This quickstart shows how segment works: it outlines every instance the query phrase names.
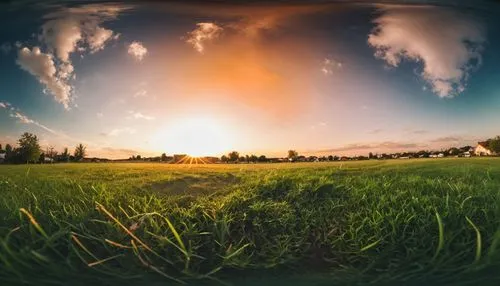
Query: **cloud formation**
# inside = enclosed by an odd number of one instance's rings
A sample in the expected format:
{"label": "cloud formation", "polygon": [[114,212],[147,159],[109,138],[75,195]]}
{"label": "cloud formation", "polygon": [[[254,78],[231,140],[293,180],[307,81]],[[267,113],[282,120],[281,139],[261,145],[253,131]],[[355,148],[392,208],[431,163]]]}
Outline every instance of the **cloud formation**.
{"label": "cloud formation", "polygon": [[147,95],[147,90],[142,89],[142,90],[137,91],[133,96],[135,98],[142,97],[146,97]]}
{"label": "cloud formation", "polygon": [[341,152],[362,151],[366,151],[371,150],[375,151],[386,150],[391,150],[393,151],[398,150],[415,149],[413,148],[425,147],[426,145],[419,144],[415,143],[400,142],[386,141],[387,142],[382,142],[370,144],[349,144],[342,147],[322,150],[317,151],[321,153],[334,152]]}
{"label": "cloud formation", "polygon": [[131,118],[138,119],[144,119],[150,121],[155,119],[155,117],[151,116],[145,115],[139,112],[129,111],[129,113],[131,116]]}
{"label": "cloud formation", "polygon": [[132,128],[128,127],[123,127],[125,128],[118,128],[114,129],[107,133],[101,133],[101,135],[106,136],[118,136],[122,134],[135,134],[136,132],[136,130]]}
{"label": "cloud formation", "polygon": [[17,108],[16,108],[9,103],[7,102],[0,102],[0,108],[4,109],[9,110],[9,116],[18,120],[18,122],[25,124],[32,124],[37,126],[55,135],[62,135],[50,128],[30,118],[24,114]]}
{"label": "cloud formation", "polygon": [[342,63],[333,59],[327,58],[326,57],[323,61],[321,71],[326,75],[331,75],[336,70],[338,70],[342,68]]}
{"label": "cloud formation", "polygon": [[[48,14],[43,17],[44,22],[41,27],[41,32],[38,36],[40,46],[36,46],[31,49],[27,47],[20,48],[17,62],[22,68],[36,77],[54,97],[61,104],[68,110],[71,100],[73,88],[69,81],[75,77],[73,65],[71,61],[71,54],[77,51],[82,52],[87,50],[92,53],[102,50],[109,41],[117,38],[118,34],[100,26],[103,22],[115,19],[121,11],[130,8],[125,6],[100,4],[92,4],[76,7],[64,7]],[[45,52],[41,52],[41,46],[46,47]]]}
{"label": "cloud formation", "polygon": [[402,60],[407,60],[422,63],[423,67],[421,76],[429,85],[434,93],[441,97],[453,97],[464,92],[470,72],[480,65],[482,46],[486,39],[484,28],[480,23],[464,14],[449,9],[427,6],[380,6],[381,15],[374,20],[376,27],[368,37],[368,44],[376,49],[375,56],[386,61],[389,66],[398,67]]}
{"label": "cloud formation", "polygon": [[146,55],[148,51],[146,47],[140,42],[135,41],[131,43],[128,48],[128,54],[132,55],[136,59],[139,61],[143,61],[142,60]]}
{"label": "cloud formation", "polygon": [[197,28],[194,30],[188,33],[188,36],[186,42],[194,47],[194,49],[200,53],[203,53],[205,48],[204,45],[205,43],[213,40],[219,37],[223,29],[223,28],[219,26],[214,23],[204,22],[206,23],[197,23]]}
{"label": "cloud formation", "polygon": [[[41,52],[40,47],[35,47],[31,50],[25,46],[19,51],[18,56],[17,63],[22,69],[27,71],[38,79],[54,97],[56,101],[62,104],[67,110],[69,107],[70,99],[72,88],[65,80],[67,78],[69,70],[64,72],[64,76],[58,76],[56,67],[52,55]],[[72,70],[71,66],[70,70]]]}
{"label": "cloud formation", "polygon": [[116,19],[120,12],[130,8],[126,6],[99,4],[93,4],[78,7],[64,8],[52,13],[48,14],[43,18],[47,20],[42,26],[42,33],[38,38],[48,46],[50,52],[54,52],[58,59],[66,63],[70,61],[70,54],[79,48],[79,50],[84,50],[89,49],[92,53],[103,49],[106,43],[114,37],[114,32],[100,26],[103,22]]}
{"label": "cloud formation", "polygon": [[444,136],[446,137],[441,137],[431,140],[431,142],[438,143],[442,143],[457,142],[465,140],[463,139],[465,138],[454,136]]}

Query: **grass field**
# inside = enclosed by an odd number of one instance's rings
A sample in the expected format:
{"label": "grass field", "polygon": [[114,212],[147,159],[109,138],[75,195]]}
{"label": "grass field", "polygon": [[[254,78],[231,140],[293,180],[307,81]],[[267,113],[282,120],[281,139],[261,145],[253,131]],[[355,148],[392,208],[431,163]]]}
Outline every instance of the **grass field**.
{"label": "grass field", "polygon": [[200,165],[194,166],[140,163],[128,164],[75,164],[16,166],[0,166],[0,285],[167,285],[179,283],[202,285],[226,283],[232,285],[415,285],[425,283],[432,285],[500,285],[500,158],[449,159],[371,161],[299,164],[225,165]]}

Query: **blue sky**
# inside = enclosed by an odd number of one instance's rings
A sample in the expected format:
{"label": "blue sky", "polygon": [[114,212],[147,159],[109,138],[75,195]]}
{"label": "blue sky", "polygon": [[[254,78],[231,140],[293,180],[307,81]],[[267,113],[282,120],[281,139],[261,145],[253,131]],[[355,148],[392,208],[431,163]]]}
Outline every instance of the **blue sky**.
{"label": "blue sky", "polygon": [[199,155],[218,155],[234,149],[244,153],[283,155],[290,147],[306,154],[346,154],[350,155],[407,150],[434,149],[469,144],[498,134],[500,77],[498,49],[500,32],[494,4],[468,9],[454,6],[355,4],[271,4],[217,5],[171,4],[95,3],[79,5],[57,2],[50,6],[8,7],[0,12],[4,24],[0,30],[0,71],[2,75],[0,98],[0,143],[14,143],[21,133],[27,131],[39,135],[43,147],[70,148],[81,142],[88,146],[89,155],[118,158],[139,154],[148,155],[183,153]]}

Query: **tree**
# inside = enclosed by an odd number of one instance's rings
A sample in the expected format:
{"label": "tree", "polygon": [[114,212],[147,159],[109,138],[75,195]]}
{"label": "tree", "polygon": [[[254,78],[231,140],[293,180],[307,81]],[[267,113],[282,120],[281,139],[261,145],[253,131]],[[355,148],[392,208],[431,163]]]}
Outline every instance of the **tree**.
{"label": "tree", "polygon": [[239,158],[239,153],[237,151],[233,151],[228,154],[229,160],[229,161],[233,162],[237,162]]}
{"label": "tree", "polygon": [[230,160],[229,159],[226,155],[222,155],[220,160],[225,163],[226,163]]}
{"label": "tree", "polygon": [[329,155],[328,157],[328,161],[333,161],[334,159],[333,155]]}
{"label": "tree", "polygon": [[252,154],[249,159],[250,161],[254,163],[258,161],[258,157],[256,155]]}
{"label": "tree", "polygon": [[45,162],[46,155],[44,154],[46,153],[41,153],[38,159],[38,162],[42,164]]}
{"label": "tree", "polygon": [[142,159],[141,155],[137,155],[136,158],[136,160],[141,160]]}
{"label": "tree", "polygon": [[163,153],[161,156],[161,161],[167,161],[167,158],[166,153]]}
{"label": "tree", "polygon": [[295,161],[296,160],[298,156],[298,152],[295,150],[288,150],[288,157],[291,161]]}
{"label": "tree", "polygon": [[266,162],[267,160],[266,156],[264,155],[262,155],[258,157],[258,161],[261,162]]}
{"label": "tree", "polygon": [[5,149],[5,162],[12,163],[13,163],[13,159],[14,155],[12,146],[10,144],[6,144]]}
{"label": "tree", "polygon": [[0,144],[0,151],[4,150],[2,148],[2,144]]}
{"label": "tree", "polygon": [[64,148],[63,154],[62,152],[60,155],[60,160],[63,162],[68,162],[70,158],[70,156],[68,148]]}
{"label": "tree", "polygon": [[86,147],[82,144],[80,142],[80,144],[76,146],[74,153],[75,160],[77,161],[81,161],[86,155]]}
{"label": "tree", "polygon": [[56,151],[55,150],[53,146],[51,146],[47,148],[45,152],[45,157],[52,158],[50,159],[55,159],[57,155],[58,152]]}
{"label": "tree", "polygon": [[458,148],[454,147],[452,149],[451,147],[448,151],[449,154],[453,156],[455,156],[459,154],[460,150]]}
{"label": "tree", "polygon": [[372,152],[369,152],[369,157],[368,155],[369,159],[374,159],[375,157]]}
{"label": "tree", "polygon": [[498,154],[500,154],[500,136],[496,136],[498,137],[489,140],[489,142],[488,146],[490,150]]}
{"label": "tree", "polygon": [[20,161],[28,163],[33,162],[37,162],[39,159],[41,151],[40,152],[40,147],[37,136],[27,132],[25,132],[18,141],[19,147],[19,156]]}

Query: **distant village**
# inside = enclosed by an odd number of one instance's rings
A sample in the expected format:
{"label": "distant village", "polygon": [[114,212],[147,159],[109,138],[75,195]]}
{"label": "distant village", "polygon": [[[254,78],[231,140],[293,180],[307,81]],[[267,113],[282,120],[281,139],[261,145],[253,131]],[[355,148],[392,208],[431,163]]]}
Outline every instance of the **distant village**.
{"label": "distant village", "polygon": [[[422,150],[417,152],[377,153],[370,152],[367,156],[339,156],[333,155],[313,156],[306,156],[298,154],[295,150],[288,150],[288,157],[267,157],[263,155],[259,156],[253,155],[247,155],[243,156],[235,151],[221,157],[203,157],[198,159],[204,161],[204,163],[272,163],[299,162],[316,162],[339,161],[367,160],[374,159],[384,160],[389,159],[401,159],[428,158],[463,157],[467,158],[475,156],[496,156],[500,153],[490,149],[489,141],[478,142],[475,147],[471,146],[466,146],[458,148],[454,147],[445,150],[435,151]],[[157,162],[180,163],[190,163],[190,156],[181,154],[170,156],[163,155],[159,157],[149,157],[133,156],[125,160],[113,160],[122,162],[131,161],[144,161]],[[191,162],[192,163],[201,163],[199,162]]]}
{"label": "distant village", "polygon": [[453,147],[445,150],[435,151],[423,150],[416,152],[378,153],[374,153],[370,152],[367,156],[341,156],[333,155],[313,156],[315,155],[308,156],[300,155],[296,150],[288,150],[287,157],[271,157],[269,158],[264,155],[241,155],[238,151],[233,151],[220,157],[207,156],[205,157],[192,157],[186,154],[177,154],[169,156],[164,152],[161,156],[149,157],[144,157],[140,155],[134,155],[126,159],[111,159],[92,157],[86,156],[86,147],[81,144],[77,145],[73,153],[69,152],[68,148],[65,148],[63,152],[59,153],[52,148],[48,148],[43,152],[38,144],[38,139],[34,134],[26,133],[21,136],[18,142],[20,146],[15,148],[8,144],[3,148],[0,143],[0,163],[11,163],[15,164],[28,163],[53,163],[76,162],[154,162],[177,164],[207,164],[230,163],[274,163],[297,162],[316,162],[339,161],[404,159],[423,158],[429,158],[462,157],[466,158],[476,156],[496,156],[500,155],[500,136],[480,142],[475,146]]}

